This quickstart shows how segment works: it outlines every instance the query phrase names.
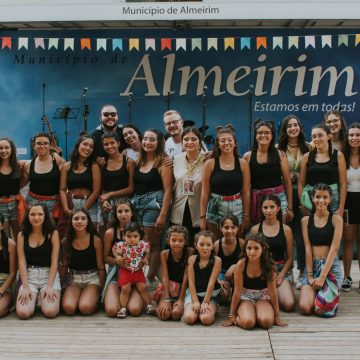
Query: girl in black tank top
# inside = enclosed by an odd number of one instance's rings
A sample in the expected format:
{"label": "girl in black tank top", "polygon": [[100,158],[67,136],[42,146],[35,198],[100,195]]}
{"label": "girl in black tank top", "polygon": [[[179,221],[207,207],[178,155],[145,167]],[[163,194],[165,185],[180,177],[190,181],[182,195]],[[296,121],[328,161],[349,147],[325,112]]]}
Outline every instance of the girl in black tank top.
{"label": "girl in black tank top", "polygon": [[[66,238],[62,241],[61,272],[61,277],[66,284],[62,300],[62,308],[67,315],[73,315],[77,310],[84,315],[91,315],[98,307],[101,290],[105,282],[105,267],[103,257],[103,250],[102,241],[91,221],[89,213],[83,209],[78,209],[73,212],[69,220],[69,228]],[[85,307],[81,307],[83,303],[87,303]],[[66,281],[64,281],[66,274],[67,276]]]}
{"label": "girl in black tank top", "polygon": [[267,240],[272,257],[276,263],[277,277],[277,289],[281,308],[287,311],[293,311],[295,306],[295,295],[292,287],[293,281],[293,274],[292,270],[293,266],[293,236],[290,227],[281,222],[282,217],[279,198],[275,195],[265,195],[261,201],[262,217],[260,224],[254,226],[251,231],[255,233],[259,232],[264,234]]}
{"label": "girl in black tank top", "polygon": [[194,324],[198,320],[205,325],[211,325],[215,320],[218,303],[218,296],[220,292],[220,286],[216,280],[221,269],[221,259],[213,254],[213,242],[214,234],[207,230],[201,230],[195,237],[195,245],[198,255],[194,255],[189,258],[188,265],[188,269],[189,287],[186,293],[185,302],[185,308],[183,317],[185,322],[190,325]]}
{"label": "girl in black tank top", "polygon": [[[236,325],[245,329],[251,329],[258,325],[263,328],[270,328],[273,324],[281,326],[288,325],[281,320],[278,298],[278,294],[276,288],[276,273],[267,242],[266,238],[263,234],[259,233],[254,234],[250,233],[245,240],[245,256],[237,264],[234,273],[234,288],[228,320],[222,323],[223,326],[229,326]],[[257,315],[258,310],[264,315],[259,318]]]}
{"label": "girl in black tank top", "polygon": [[117,199],[123,196],[130,196],[134,190],[134,176],[135,162],[130,159],[128,160],[119,150],[120,142],[117,135],[109,131],[102,136],[102,144],[106,153],[109,155],[105,165],[102,170],[102,193],[100,196],[100,201],[102,205],[102,216],[104,221],[103,232],[113,220],[111,211]]}
{"label": "girl in black tank top", "polygon": [[221,220],[220,227],[223,237],[215,242],[214,247],[215,254],[221,258],[222,262],[222,268],[217,280],[221,286],[220,299],[221,302],[226,302],[229,298],[231,294],[231,283],[233,283],[233,274],[236,264],[239,260],[242,252],[240,243],[245,240],[239,238],[237,235],[239,230],[239,224],[237,218],[232,215],[228,215]]}
{"label": "girl in black tank top", "polygon": [[188,280],[186,271],[188,256],[193,254],[194,250],[189,247],[188,249],[189,235],[188,231],[183,225],[172,225],[167,232],[167,244],[169,245],[169,249],[162,251],[160,255],[162,278],[162,283],[159,284],[153,295],[152,299],[158,303],[156,314],[162,320],[169,320],[167,319],[180,320],[183,313],[185,293],[188,284]]}

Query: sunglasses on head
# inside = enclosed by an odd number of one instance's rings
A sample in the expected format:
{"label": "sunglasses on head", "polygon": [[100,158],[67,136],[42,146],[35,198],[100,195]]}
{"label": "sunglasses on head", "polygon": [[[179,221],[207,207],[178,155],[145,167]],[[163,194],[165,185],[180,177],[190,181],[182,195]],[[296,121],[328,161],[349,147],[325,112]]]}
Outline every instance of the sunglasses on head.
{"label": "sunglasses on head", "polygon": [[115,117],[117,114],[117,112],[104,112],[101,114],[105,117]]}

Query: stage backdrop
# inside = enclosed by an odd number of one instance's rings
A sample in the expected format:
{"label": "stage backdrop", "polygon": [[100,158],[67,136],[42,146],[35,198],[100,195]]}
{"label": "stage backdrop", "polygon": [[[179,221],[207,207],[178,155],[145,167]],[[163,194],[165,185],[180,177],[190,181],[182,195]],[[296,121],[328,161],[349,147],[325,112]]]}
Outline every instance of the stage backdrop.
{"label": "stage backdrop", "polygon": [[19,149],[20,158],[28,158],[30,154],[30,137],[42,129],[41,116],[43,112],[43,83],[45,87],[45,112],[58,136],[61,147],[65,147],[65,119],[54,119],[57,110],[67,106],[73,108],[75,119],[68,119],[68,143],[69,153],[79,132],[84,129],[83,112],[84,88],[86,88],[86,101],[89,106],[89,131],[99,124],[99,111],[102,104],[111,103],[118,107],[121,124],[129,121],[129,93],[133,94],[131,100],[131,121],[144,130],[149,127],[163,128],[162,113],[169,108],[180,110],[184,119],[193,120],[200,128],[204,108],[206,124],[210,126],[205,135],[214,135],[216,124],[234,123],[242,153],[250,147],[252,134],[250,124],[258,118],[275,121],[277,129],[285,114],[296,114],[303,121],[308,136],[312,124],[322,121],[322,115],[326,110],[335,109],[343,111],[347,122],[359,121],[359,89],[360,30],[337,31],[333,30],[228,30],[171,30],[51,32],[2,32],[0,40],[0,53],[1,85],[0,112],[1,136],[12,137]]}

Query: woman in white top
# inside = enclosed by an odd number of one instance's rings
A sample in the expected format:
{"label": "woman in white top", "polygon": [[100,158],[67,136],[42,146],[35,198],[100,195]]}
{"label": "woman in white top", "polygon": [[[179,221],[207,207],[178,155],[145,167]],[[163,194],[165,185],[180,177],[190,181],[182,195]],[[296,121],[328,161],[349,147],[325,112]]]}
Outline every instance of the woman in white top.
{"label": "woman in white top", "polygon": [[142,135],[140,131],[135,125],[131,124],[125,124],[122,129],[122,132],[124,139],[126,143],[126,149],[123,150],[123,153],[127,158],[132,160],[136,162],[139,158],[140,152],[142,147],[141,143],[142,139]]}
{"label": "woman in white top", "polygon": [[181,135],[184,152],[175,156],[173,163],[173,168],[175,181],[173,195],[170,221],[174,224],[184,226],[189,230],[190,236],[190,244],[192,244],[194,235],[200,231],[200,202],[201,190],[202,172],[205,154],[201,146],[201,135],[198,129],[194,127],[187,127]]}
{"label": "woman in white top", "polygon": [[347,137],[343,147],[347,169],[347,196],[345,205],[344,220],[343,253],[344,278],[342,283],[341,290],[346,291],[350,291],[352,286],[352,279],[350,275],[351,265],[353,254],[353,245],[356,238],[358,251],[357,256],[360,265],[360,252],[359,248],[360,244],[360,213],[358,208],[360,201],[360,123],[352,123],[347,132]]}

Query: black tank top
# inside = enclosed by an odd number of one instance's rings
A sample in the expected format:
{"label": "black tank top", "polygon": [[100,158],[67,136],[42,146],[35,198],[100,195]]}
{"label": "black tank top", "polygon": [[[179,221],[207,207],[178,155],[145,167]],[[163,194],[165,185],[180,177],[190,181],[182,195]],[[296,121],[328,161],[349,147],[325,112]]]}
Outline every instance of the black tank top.
{"label": "black tank top", "polygon": [[332,222],[332,216],[334,216],[330,213],[328,217],[328,220],[325,226],[320,228],[315,226],[314,221],[314,216],[313,214],[309,216],[308,225],[308,235],[310,242],[312,246],[331,246],[332,241],[334,233],[334,228]]}
{"label": "black tank top", "polygon": [[30,162],[29,180],[30,184],[29,185],[29,190],[33,193],[37,195],[48,196],[54,196],[59,194],[60,172],[59,168],[55,160],[53,160],[53,166],[50,172],[42,174],[36,173],[34,168],[35,164],[36,157]]}
{"label": "black tank top", "polygon": [[14,177],[14,171],[10,172],[12,173],[6,175],[0,172],[0,197],[15,195],[19,194],[20,190],[20,176],[18,177]]}
{"label": "black tank top", "polygon": [[119,190],[128,187],[129,179],[129,175],[127,167],[127,161],[125,156],[123,156],[123,162],[121,167],[118,170],[110,171],[105,166],[102,172],[103,188],[104,192],[110,192]]}
{"label": "black tank top", "polygon": [[34,248],[29,245],[29,236],[24,234],[24,251],[26,259],[27,266],[49,267],[51,266],[51,262],[52,244],[49,235],[46,235],[44,240],[41,245]]}
{"label": "black tank top", "polygon": [[0,250],[0,275],[1,273],[5,274],[9,274],[10,269],[9,256],[8,250],[4,248]]}
{"label": "black tank top", "polygon": [[225,170],[221,169],[220,164],[219,158],[215,158],[215,163],[213,171],[210,180],[210,192],[216,194],[224,196],[229,196],[237,194],[242,191],[242,174],[240,164],[240,160],[237,158],[235,158],[235,166],[233,170]]}
{"label": "black tank top", "polygon": [[[274,261],[282,261],[286,259],[286,239],[283,227],[283,224],[279,221],[280,224],[279,229],[279,233],[275,236],[271,237],[264,235],[267,239],[269,247],[270,252],[272,253],[272,257]],[[263,223],[262,221],[259,226],[258,232],[263,233],[262,227]]]}
{"label": "black tank top", "polygon": [[149,172],[145,173],[141,172],[139,167],[137,167],[134,174],[135,192],[135,194],[140,195],[150,192],[163,190],[163,185],[161,177],[157,169],[153,167]]}
{"label": "black tank top", "polygon": [[280,158],[278,163],[267,163],[261,164],[257,162],[256,151],[252,151],[249,166],[250,164],[251,182],[251,188],[258,190],[277,187],[283,184],[281,171]]}
{"label": "black tank top", "polygon": [[222,237],[219,241],[219,248],[218,255],[222,260],[222,268],[223,270],[227,270],[233,265],[237,263],[240,257],[241,251],[240,245],[238,239],[236,239],[236,246],[233,252],[233,253],[228,256],[225,255],[223,251],[222,244]]}
{"label": "black tank top", "polygon": [[245,288],[251,290],[262,290],[266,288],[267,288],[267,282],[266,278],[262,275],[260,277],[250,278],[247,273],[247,267],[248,263],[246,259],[245,266],[245,268],[243,274],[243,288]]}
{"label": "black tank top", "polygon": [[75,173],[71,168],[68,172],[67,181],[67,186],[68,190],[71,190],[77,188],[83,188],[92,191],[92,167],[90,164],[86,169],[86,170],[81,173]]}
{"label": "black tank top", "polygon": [[78,250],[72,247],[71,252],[71,256],[69,264],[69,268],[75,270],[84,271],[86,270],[97,269],[96,252],[94,245],[94,235],[90,235],[89,245],[86,249],[82,250]]}
{"label": "black tank top", "polygon": [[334,184],[338,183],[339,179],[338,166],[338,152],[335,148],[330,159],[330,160],[324,163],[320,163],[316,162],[315,158],[316,152],[314,151],[310,152],[307,164],[306,177],[306,184],[313,186],[319,183],[324,183],[328,185]]}
{"label": "black tank top", "polygon": [[169,251],[167,261],[168,272],[169,280],[182,284],[183,279],[186,266],[185,255],[186,257],[185,250],[179,262],[175,262],[172,255],[171,250],[170,248]]}
{"label": "black tank top", "polygon": [[[211,275],[214,266],[214,262],[209,261],[207,265],[202,269],[200,269],[199,263],[200,259],[198,255],[194,263],[195,282],[196,292],[198,293],[202,292],[206,292]],[[216,280],[214,290],[215,290],[220,288],[220,286]]]}

